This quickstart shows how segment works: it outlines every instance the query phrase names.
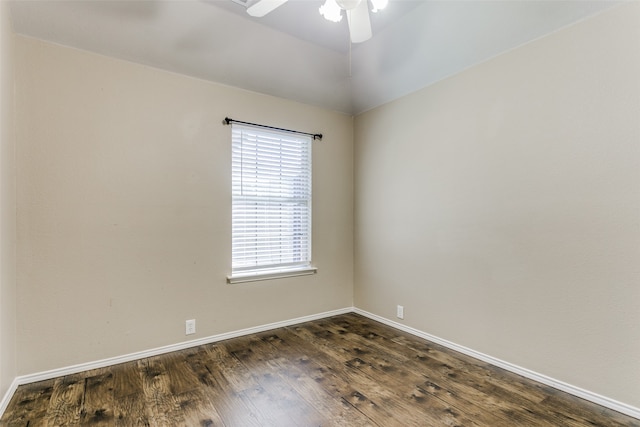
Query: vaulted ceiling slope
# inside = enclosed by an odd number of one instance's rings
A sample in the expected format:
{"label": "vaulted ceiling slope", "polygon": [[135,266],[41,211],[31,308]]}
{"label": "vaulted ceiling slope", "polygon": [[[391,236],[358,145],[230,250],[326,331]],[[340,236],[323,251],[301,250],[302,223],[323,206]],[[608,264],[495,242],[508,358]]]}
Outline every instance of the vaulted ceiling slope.
{"label": "vaulted ceiling slope", "polygon": [[618,3],[610,1],[556,0],[508,0],[494,1],[472,0],[391,0],[387,9],[372,16],[373,38],[363,43],[350,45],[346,20],[336,23],[326,21],[318,14],[321,0],[291,0],[264,18],[251,18],[243,7],[229,0],[118,1],[114,0],[73,1],[51,0],[15,0],[11,6],[13,25],[16,33],[220,83],[302,102],[350,114],[358,114],[414,91],[513,48],[595,14]]}

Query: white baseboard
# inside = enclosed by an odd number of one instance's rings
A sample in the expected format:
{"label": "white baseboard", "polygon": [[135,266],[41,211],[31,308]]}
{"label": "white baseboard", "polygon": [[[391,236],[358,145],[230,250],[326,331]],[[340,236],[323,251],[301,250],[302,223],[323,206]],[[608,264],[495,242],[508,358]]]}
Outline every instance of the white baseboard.
{"label": "white baseboard", "polygon": [[143,351],[62,368],[16,377],[0,402],[0,417],[2,416],[18,386],[113,365],[132,361],[233,338],[316,320],[353,312],[400,330],[443,346],[514,373],[592,402],[635,418],[640,419],[640,409],[597,394],[535,372],[443,339],[355,307],[340,309],[239,330]]}
{"label": "white baseboard", "polygon": [[354,312],[371,319],[435,343],[514,373],[573,395],[597,404],[632,417],[640,419],[640,409],[629,405],[552,378],[547,376],[479,352],[432,335],[391,320],[357,308],[353,308]]}
{"label": "white baseboard", "polygon": [[11,384],[0,402],[0,418],[3,415],[9,403],[11,398],[15,392],[19,385],[18,380],[19,379],[15,378]]}

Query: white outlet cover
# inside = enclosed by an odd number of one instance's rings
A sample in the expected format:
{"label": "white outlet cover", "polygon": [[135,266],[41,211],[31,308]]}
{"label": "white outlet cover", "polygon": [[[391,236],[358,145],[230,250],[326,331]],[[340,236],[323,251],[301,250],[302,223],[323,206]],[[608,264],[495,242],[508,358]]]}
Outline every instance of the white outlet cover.
{"label": "white outlet cover", "polygon": [[196,330],[196,323],[195,319],[190,319],[192,320],[187,320],[185,324],[185,334],[187,335],[191,334],[195,334]]}

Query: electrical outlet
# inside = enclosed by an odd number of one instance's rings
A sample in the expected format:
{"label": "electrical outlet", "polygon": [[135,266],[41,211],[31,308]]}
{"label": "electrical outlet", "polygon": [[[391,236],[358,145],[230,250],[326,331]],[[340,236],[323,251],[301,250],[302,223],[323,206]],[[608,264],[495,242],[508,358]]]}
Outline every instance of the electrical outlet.
{"label": "electrical outlet", "polygon": [[404,307],[400,305],[398,305],[397,308],[397,317],[400,319],[404,319]]}
{"label": "electrical outlet", "polygon": [[186,335],[195,334],[196,332],[196,319],[186,320],[186,328],[185,333]]}

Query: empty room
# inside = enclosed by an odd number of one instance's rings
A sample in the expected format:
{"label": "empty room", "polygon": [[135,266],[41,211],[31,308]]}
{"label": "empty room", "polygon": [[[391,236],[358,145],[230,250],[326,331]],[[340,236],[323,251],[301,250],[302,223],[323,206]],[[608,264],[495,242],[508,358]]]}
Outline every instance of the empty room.
{"label": "empty room", "polygon": [[0,0],[1,48],[0,77],[0,426],[633,426],[640,427],[640,1],[507,0]]}

